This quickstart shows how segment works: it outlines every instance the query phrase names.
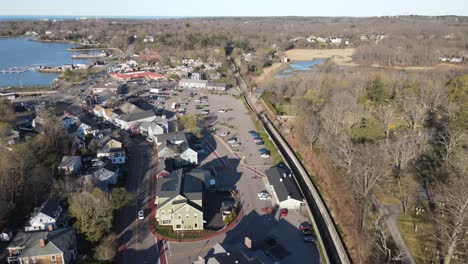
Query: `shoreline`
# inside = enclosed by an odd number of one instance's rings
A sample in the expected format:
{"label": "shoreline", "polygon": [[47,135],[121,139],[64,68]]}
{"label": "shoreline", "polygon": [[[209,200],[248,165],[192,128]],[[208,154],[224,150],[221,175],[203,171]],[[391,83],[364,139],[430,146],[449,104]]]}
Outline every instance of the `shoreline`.
{"label": "shoreline", "polygon": [[67,44],[80,45],[77,43],[72,41],[62,40],[46,40],[42,39],[30,38],[29,41],[41,42],[48,43],[63,43]]}

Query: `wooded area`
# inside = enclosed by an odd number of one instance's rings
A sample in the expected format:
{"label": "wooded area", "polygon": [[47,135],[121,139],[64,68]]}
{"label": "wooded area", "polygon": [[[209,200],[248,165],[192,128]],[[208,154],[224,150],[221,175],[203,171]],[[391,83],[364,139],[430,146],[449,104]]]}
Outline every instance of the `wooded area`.
{"label": "wooded area", "polygon": [[[277,108],[289,110],[283,114],[294,115],[296,121],[292,125],[292,141],[308,143],[299,153],[316,161],[305,159],[305,163],[332,162],[336,167],[327,171],[316,166],[312,172],[338,223],[345,233],[345,241],[354,243],[347,245],[357,263],[396,263],[402,260],[401,254],[392,243],[376,201],[394,200],[404,215],[413,215],[415,227],[421,223],[429,223],[431,228],[422,232],[429,232],[433,243],[428,248],[424,258],[416,260],[424,263],[437,260],[440,256],[446,264],[467,254],[466,233],[468,226],[468,176],[466,172],[468,108],[468,71],[437,71],[411,72],[336,67],[332,65],[323,65],[313,72],[289,78],[276,79],[265,85],[268,89],[268,100]],[[419,215],[420,208],[424,208],[425,213]]]}

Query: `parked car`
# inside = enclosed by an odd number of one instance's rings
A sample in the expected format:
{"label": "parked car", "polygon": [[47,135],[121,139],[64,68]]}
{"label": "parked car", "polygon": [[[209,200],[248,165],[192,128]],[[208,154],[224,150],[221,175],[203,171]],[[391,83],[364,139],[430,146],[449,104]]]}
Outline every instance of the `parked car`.
{"label": "parked car", "polygon": [[258,138],[257,138],[253,140],[255,141],[253,142],[258,143],[263,142],[262,139]]}
{"label": "parked car", "polygon": [[237,142],[237,138],[234,137],[229,139],[226,141],[230,144],[233,144]]}
{"label": "parked car", "polygon": [[254,142],[257,144],[255,145],[263,145],[264,143],[265,142],[261,140],[259,141]]}
{"label": "parked car", "polygon": [[316,237],[313,235],[304,235],[303,237],[303,241],[306,242],[316,242]]}
{"label": "parked car", "polygon": [[280,216],[284,217],[288,215],[288,209],[284,208],[283,208],[281,209],[280,210]]}
{"label": "parked car", "polygon": [[205,153],[205,149],[203,148],[197,148],[195,151],[199,154],[204,154]]}
{"label": "parked car", "polygon": [[219,109],[218,112],[221,113],[225,113],[227,111],[223,109]]}
{"label": "parked car", "polygon": [[264,148],[262,148],[257,151],[261,154],[266,153],[268,153],[268,150]]}
{"label": "parked car", "polygon": [[223,131],[225,132],[221,132],[220,135],[222,137],[224,137],[230,134],[230,132],[228,131]]}
{"label": "parked car", "polygon": [[251,136],[255,139],[260,139],[260,135],[259,134],[255,132],[256,133],[251,133]]}
{"label": "parked car", "polygon": [[231,147],[239,147],[240,145],[240,143],[236,142],[237,143],[233,143],[232,142]]}
{"label": "parked car", "polygon": [[261,200],[266,200],[271,199],[271,198],[270,194],[266,191],[262,191],[258,193],[258,198]]}
{"label": "parked car", "polygon": [[144,213],[141,209],[139,212],[138,210],[138,219],[143,220],[144,218]]}
{"label": "parked car", "polygon": [[299,229],[299,230],[303,231],[301,230],[311,230],[312,228],[311,224],[308,222],[304,222],[300,224]]}
{"label": "parked car", "polygon": [[263,158],[267,158],[270,157],[269,153],[262,153],[260,156]]}

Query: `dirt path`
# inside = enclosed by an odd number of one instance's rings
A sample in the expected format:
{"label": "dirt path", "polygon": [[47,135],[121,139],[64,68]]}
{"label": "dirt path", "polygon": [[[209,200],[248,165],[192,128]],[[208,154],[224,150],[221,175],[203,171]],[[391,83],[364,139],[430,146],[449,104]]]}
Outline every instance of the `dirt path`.
{"label": "dirt path", "polygon": [[399,249],[401,251],[405,254],[406,258],[404,261],[409,264],[415,264],[415,262],[411,254],[411,253],[402,237],[400,231],[397,226],[397,220],[400,209],[399,205],[382,205],[376,198],[372,197],[372,200],[380,212],[385,218],[386,224],[389,231],[396,245]]}

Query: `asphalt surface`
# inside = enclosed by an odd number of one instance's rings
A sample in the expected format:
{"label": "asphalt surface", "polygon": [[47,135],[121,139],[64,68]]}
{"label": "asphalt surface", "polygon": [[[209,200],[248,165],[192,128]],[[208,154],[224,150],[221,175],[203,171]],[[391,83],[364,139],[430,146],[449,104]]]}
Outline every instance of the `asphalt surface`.
{"label": "asphalt surface", "polygon": [[[152,174],[153,164],[151,160],[151,146],[139,138],[132,138],[125,136],[124,142],[128,149],[130,156],[128,159],[128,167],[126,184],[126,188],[133,196],[132,201],[118,212],[116,222],[116,226],[117,232],[120,236],[120,245],[123,250],[119,255],[118,263],[158,263],[158,251],[157,242],[150,230],[148,224],[148,220],[149,209],[145,207],[152,197],[151,187],[153,179]],[[136,213],[140,210],[145,210],[145,220],[139,220]]]}

